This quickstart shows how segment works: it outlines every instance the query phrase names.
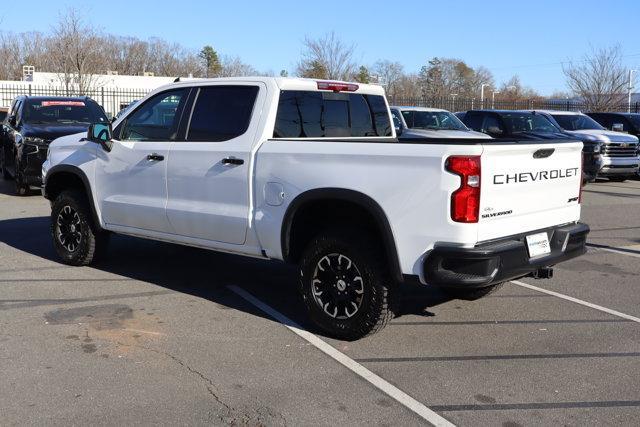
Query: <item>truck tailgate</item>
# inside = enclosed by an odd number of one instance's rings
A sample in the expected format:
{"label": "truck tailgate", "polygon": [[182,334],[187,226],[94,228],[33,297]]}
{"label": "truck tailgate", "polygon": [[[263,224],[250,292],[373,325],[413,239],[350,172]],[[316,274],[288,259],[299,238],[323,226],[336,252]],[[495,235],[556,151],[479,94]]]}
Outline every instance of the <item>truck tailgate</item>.
{"label": "truck tailgate", "polygon": [[480,217],[478,223],[478,242],[578,221],[580,216],[579,198],[581,181],[582,142],[506,143],[497,142],[493,144],[484,144],[481,160],[481,180]]}

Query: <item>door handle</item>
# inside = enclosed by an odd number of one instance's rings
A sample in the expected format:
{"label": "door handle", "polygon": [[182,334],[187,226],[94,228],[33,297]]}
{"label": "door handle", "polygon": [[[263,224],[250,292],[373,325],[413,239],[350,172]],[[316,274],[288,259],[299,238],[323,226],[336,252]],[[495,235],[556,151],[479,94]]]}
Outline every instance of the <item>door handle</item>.
{"label": "door handle", "polygon": [[227,157],[222,160],[222,164],[225,165],[240,165],[244,164],[244,160],[233,157]]}
{"label": "door handle", "polygon": [[152,153],[152,154],[147,155],[147,160],[152,161],[160,161],[164,160],[164,156],[156,153]]}

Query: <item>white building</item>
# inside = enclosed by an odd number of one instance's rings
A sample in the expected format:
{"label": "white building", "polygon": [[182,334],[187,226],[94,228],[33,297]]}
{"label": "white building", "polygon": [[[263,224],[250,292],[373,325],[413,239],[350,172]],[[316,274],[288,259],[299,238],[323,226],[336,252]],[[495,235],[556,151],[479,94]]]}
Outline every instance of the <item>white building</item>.
{"label": "white building", "polygon": [[[150,74],[142,76],[120,75],[112,73],[101,75],[91,75],[89,83],[85,83],[90,89],[83,92],[102,105],[107,113],[114,115],[124,106],[135,100],[142,98],[149,92],[160,86],[173,82],[176,77],[157,77]],[[79,94],[77,81],[72,77],[66,85],[64,74],[34,71],[32,67],[24,67],[23,80],[17,81],[0,81],[0,106],[9,106],[12,100],[18,95],[49,96],[75,96]]]}

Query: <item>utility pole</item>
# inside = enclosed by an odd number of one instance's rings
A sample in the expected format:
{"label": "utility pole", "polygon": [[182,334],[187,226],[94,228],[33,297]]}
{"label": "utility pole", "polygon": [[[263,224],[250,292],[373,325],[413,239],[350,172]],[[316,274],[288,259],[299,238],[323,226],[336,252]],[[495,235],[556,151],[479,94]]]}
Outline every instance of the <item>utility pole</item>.
{"label": "utility pole", "polygon": [[493,91],[492,94],[492,109],[495,109],[495,95],[501,93],[498,91]]}
{"label": "utility pole", "polygon": [[631,113],[631,105],[632,91],[634,87],[633,73],[638,71],[636,70],[630,69],[629,72],[628,96],[628,113]]}
{"label": "utility pole", "polygon": [[491,85],[487,84],[482,84],[481,87],[481,100],[480,98],[481,104],[481,108],[484,108],[484,88]]}

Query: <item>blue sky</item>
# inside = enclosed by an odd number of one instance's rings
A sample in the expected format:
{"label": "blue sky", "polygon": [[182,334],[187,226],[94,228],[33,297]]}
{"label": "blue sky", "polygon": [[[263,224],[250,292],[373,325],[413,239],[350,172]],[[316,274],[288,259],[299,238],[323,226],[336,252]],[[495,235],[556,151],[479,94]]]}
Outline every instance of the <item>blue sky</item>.
{"label": "blue sky", "polygon": [[211,43],[221,54],[237,55],[260,70],[294,70],[305,35],[316,37],[333,30],[346,42],[356,44],[356,61],[366,65],[382,58],[401,62],[407,71],[417,71],[432,56],[461,58],[472,66],[483,65],[492,71],[498,84],[517,73],[525,84],[545,94],[566,88],[560,62],[581,58],[592,46],[603,47],[618,44],[623,48],[625,66],[640,68],[640,48],[638,26],[640,15],[640,0],[611,1],[574,0],[502,1],[374,1],[353,2],[328,0],[311,2],[299,1],[158,1],[135,0],[81,1],[31,0],[22,6],[0,8],[0,29],[18,32],[34,30],[47,31],[54,25],[60,11],[72,6],[84,12],[88,21],[105,32],[147,38],[155,36],[195,49]]}

